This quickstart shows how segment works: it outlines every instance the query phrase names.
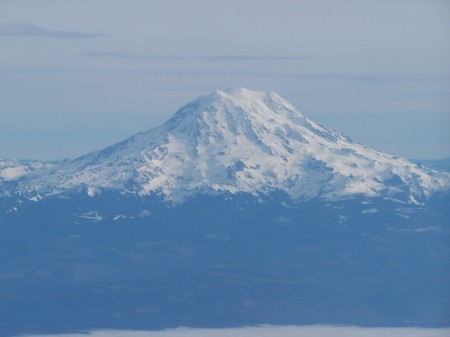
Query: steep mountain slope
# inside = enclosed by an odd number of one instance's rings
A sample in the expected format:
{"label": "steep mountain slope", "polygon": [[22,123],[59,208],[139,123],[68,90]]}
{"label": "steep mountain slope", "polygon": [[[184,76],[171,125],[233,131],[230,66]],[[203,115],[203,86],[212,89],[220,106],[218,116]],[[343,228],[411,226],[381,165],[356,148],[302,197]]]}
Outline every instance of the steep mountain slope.
{"label": "steep mountain slope", "polygon": [[59,164],[56,162],[51,162],[27,160],[12,160],[0,158],[0,183],[4,181],[15,181],[24,177],[30,174],[35,171],[40,171],[45,169],[49,169]]}
{"label": "steep mountain slope", "polygon": [[295,200],[308,200],[318,197],[329,200],[335,200],[357,196],[392,198],[415,203],[423,201],[436,192],[449,190],[450,175],[420,168],[405,159],[390,156],[357,143],[337,132],[325,128],[304,116],[289,103],[273,92],[257,92],[239,88],[215,92],[197,99],[182,108],[162,126],[137,135],[103,150],[91,153],[53,168],[49,168],[29,175],[18,183],[16,189],[19,193],[30,197],[56,194],[68,191],[83,191],[92,196],[105,189],[142,195],[159,194],[167,200],[182,202],[189,196],[199,193],[214,194],[226,191],[231,193],[246,192],[255,195],[267,194],[273,191],[285,191]]}

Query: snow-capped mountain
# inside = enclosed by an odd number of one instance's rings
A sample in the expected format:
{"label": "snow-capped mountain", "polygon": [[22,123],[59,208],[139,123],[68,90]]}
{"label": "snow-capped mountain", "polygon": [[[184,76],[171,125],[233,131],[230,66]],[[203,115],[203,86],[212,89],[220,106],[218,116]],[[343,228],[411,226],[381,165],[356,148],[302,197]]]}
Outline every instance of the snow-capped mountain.
{"label": "snow-capped mountain", "polygon": [[105,189],[142,195],[159,194],[169,201],[181,202],[191,195],[200,193],[213,194],[224,192],[246,192],[254,195],[267,194],[273,191],[285,191],[295,200],[308,200],[318,197],[331,200],[360,196],[390,198],[413,202],[424,200],[436,192],[448,190],[450,185],[450,175],[422,168],[409,161],[377,151],[354,141],[335,131],[323,127],[306,117],[288,102],[273,92],[258,92],[240,88],[215,91],[197,99],[178,110],[173,117],[161,126],[133,136],[125,141],[53,167],[45,166],[28,174],[17,183],[16,192],[31,197],[35,195],[52,195],[68,191],[83,191],[92,196]]}

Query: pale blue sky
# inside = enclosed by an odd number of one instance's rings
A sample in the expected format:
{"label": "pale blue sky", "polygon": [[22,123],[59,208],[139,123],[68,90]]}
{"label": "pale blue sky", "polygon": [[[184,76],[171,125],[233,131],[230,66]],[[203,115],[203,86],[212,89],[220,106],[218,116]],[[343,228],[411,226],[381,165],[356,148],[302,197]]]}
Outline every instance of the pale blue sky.
{"label": "pale blue sky", "polygon": [[290,101],[308,116],[325,125],[339,130],[366,144],[390,153],[411,158],[438,158],[450,155],[450,1],[427,0],[333,1],[254,0],[202,1],[171,0],[159,1],[135,0],[0,0],[0,157],[42,159],[72,158],[92,150],[101,148],[162,123],[182,105],[199,96],[220,88],[240,86],[258,90],[273,90]]}

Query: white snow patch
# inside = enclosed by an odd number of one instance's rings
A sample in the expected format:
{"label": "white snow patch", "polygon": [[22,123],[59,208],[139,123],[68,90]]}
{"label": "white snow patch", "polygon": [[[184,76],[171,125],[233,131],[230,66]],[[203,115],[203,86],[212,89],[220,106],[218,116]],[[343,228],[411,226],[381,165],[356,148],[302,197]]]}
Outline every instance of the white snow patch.
{"label": "white snow patch", "polygon": [[372,208],[364,210],[360,213],[365,214],[373,214],[378,212],[378,209],[374,208]]}
{"label": "white snow patch", "polygon": [[4,180],[9,181],[16,180],[25,175],[28,171],[25,166],[21,166],[17,167],[13,167],[7,168],[0,170],[0,175]]}
{"label": "white snow patch", "polygon": [[96,211],[91,210],[91,211],[84,213],[78,216],[80,218],[87,219],[85,220],[90,220],[94,222],[98,222],[104,219],[103,216],[102,216]]}
{"label": "white snow patch", "polygon": [[287,217],[282,215],[278,217],[275,219],[275,223],[276,222],[280,224],[288,224],[294,220],[290,217]]}
{"label": "white snow patch", "polygon": [[87,193],[89,197],[93,197],[97,195],[101,194],[101,190],[100,189],[95,187],[89,186],[87,189]]}
{"label": "white snow patch", "polygon": [[30,197],[29,200],[35,202],[37,202],[43,198],[38,194],[38,195]]}
{"label": "white snow patch", "polygon": [[138,217],[143,218],[145,218],[151,216],[151,212],[145,209],[141,211],[138,215]]}
{"label": "white snow patch", "polygon": [[346,216],[340,215],[339,218],[339,224],[343,224],[343,223],[347,222],[348,218]]}
{"label": "white snow patch", "polygon": [[415,232],[421,233],[430,232],[437,232],[442,231],[444,230],[440,227],[435,226],[431,226],[429,227],[422,227],[415,229]]}

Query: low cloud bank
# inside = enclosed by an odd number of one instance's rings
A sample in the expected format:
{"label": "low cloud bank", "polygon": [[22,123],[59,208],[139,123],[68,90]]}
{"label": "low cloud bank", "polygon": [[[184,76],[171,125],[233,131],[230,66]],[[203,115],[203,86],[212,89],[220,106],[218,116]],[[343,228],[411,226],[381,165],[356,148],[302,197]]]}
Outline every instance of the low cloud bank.
{"label": "low cloud bank", "polygon": [[374,328],[352,327],[320,326],[268,326],[236,328],[214,329],[204,329],[184,328],[170,329],[158,331],[145,331],[103,330],[93,331],[86,334],[65,334],[43,335],[28,335],[20,337],[281,337],[370,337],[441,337],[450,336],[450,328]]}

